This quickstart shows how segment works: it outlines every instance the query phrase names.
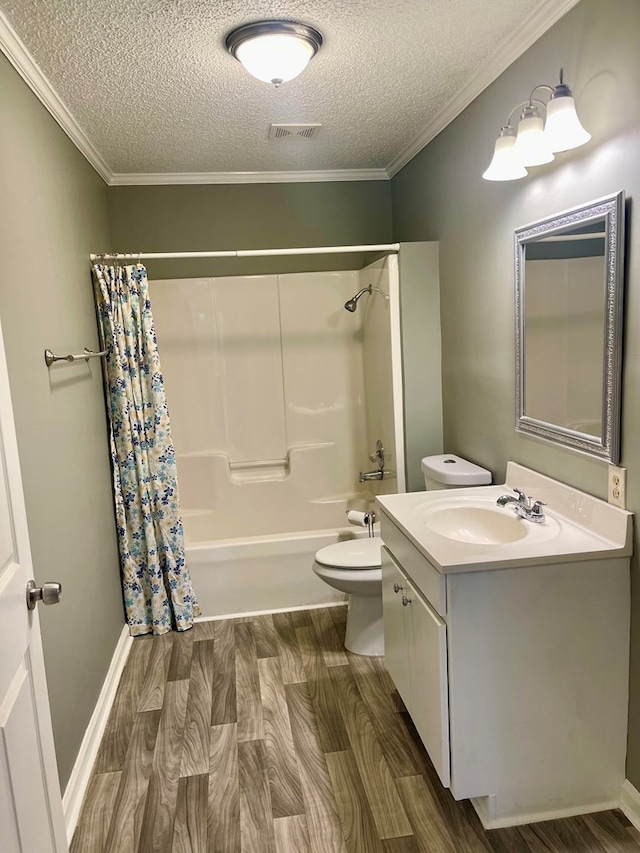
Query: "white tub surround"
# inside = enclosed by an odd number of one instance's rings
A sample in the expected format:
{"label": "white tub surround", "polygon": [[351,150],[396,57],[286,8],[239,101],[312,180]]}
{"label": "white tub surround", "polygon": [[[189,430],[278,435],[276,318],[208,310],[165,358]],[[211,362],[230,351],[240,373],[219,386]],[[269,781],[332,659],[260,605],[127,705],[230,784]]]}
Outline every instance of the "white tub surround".
{"label": "white tub surround", "polygon": [[335,484],[332,459],[335,455],[335,444],[324,444],[292,449],[285,460],[243,468],[233,467],[225,453],[195,453],[179,457],[180,489],[184,497],[183,520],[187,545],[211,541],[294,533],[300,531],[336,529],[346,525],[346,510],[360,502],[364,507],[372,500],[367,490],[340,493]]}
{"label": "white tub surround", "polygon": [[[383,599],[387,665],[442,780],[457,799],[470,798],[486,829],[617,807],[625,777],[629,657],[631,514],[514,463],[508,463],[507,485],[379,497],[383,551]],[[512,506],[498,507],[495,501],[515,486],[545,503],[546,523],[515,519]],[[467,525],[458,510],[470,509]]]}
{"label": "white tub surround", "polygon": [[403,388],[399,279],[398,260],[395,255],[372,263],[360,271],[360,288],[372,286],[373,290],[363,306],[362,345],[367,442],[369,452],[376,448],[376,441],[381,440],[384,450],[384,466],[393,474],[380,481],[374,481],[369,484],[375,494],[388,494],[402,492],[406,490],[404,441]]}
{"label": "white tub surround", "polygon": [[[395,492],[404,489],[401,392],[394,389],[392,358],[399,360],[398,259],[390,256],[359,271],[326,272],[154,281],[150,287],[172,422],[186,538],[190,543],[342,527],[345,510],[355,502],[366,503],[381,488],[358,482],[359,471],[370,468],[368,457],[378,438],[384,442],[387,467],[400,472],[402,478],[390,477],[383,485]],[[364,285],[377,289],[364,297],[357,313],[344,311],[344,303]]]}

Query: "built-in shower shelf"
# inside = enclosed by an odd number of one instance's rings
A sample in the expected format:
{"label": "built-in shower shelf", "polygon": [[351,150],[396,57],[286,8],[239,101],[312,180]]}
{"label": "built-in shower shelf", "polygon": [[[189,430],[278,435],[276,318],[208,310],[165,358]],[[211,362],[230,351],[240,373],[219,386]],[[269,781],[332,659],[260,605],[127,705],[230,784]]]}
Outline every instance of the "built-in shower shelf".
{"label": "built-in shower shelf", "polygon": [[290,474],[290,467],[289,456],[283,459],[267,460],[260,460],[241,462],[229,462],[230,476],[232,482],[237,483],[242,483],[279,480],[283,480]]}

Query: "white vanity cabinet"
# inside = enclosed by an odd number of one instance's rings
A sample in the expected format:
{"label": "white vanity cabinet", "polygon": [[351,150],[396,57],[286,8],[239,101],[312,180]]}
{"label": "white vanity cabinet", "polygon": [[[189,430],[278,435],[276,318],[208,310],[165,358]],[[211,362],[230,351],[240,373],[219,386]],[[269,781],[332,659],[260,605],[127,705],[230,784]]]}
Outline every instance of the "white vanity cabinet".
{"label": "white vanity cabinet", "polygon": [[[534,560],[520,554],[501,561],[488,559],[485,546],[468,548],[478,562],[463,563],[461,546],[454,551],[439,537],[421,534],[426,501],[445,499],[437,493],[380,496],[381,520],[385,663],[444,786],[449,787],[456,799],[470,798],[486,828],[511,825],[618,806],[625,775],[627,716],[630,601],[629,514],[620,521],[622,547],[602,537],[589,550],[582,532],[575,534],[572,553]],[[576,501],[572,502],[591,520],[594,516],[585,500]],[[485,487],[493,505],[503,487]],[[568,524],[562,515],[555,518],[562,535]],[[540,552],[551,549],[540,530]],[[530,494],[546,496],[536,480]]]}
{"label": "white vanity cabinet", "polygon": [[448,788],[450,781],[449,726],[446,626],[443,620],[402,571],[387,548],[382,548],[383,599],[386,666],[431,757],[435,768],[444,786]]}

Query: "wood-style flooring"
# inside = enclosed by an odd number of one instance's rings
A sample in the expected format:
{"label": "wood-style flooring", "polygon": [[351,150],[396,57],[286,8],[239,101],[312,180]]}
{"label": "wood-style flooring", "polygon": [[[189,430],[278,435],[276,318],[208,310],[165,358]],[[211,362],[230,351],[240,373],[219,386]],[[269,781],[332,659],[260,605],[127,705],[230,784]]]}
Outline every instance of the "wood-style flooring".
{"label": "wood-style flooring", "polygon": [[502,830],[484,831],[469,802],[456,802],[441,785],[398,698],[382,660],[349,654],[343,648],[346,608],[338,607],[196,624],[190,632],[135,639],[118,691],[71,847],[71,853],[487,853],[639,853],[640,836],[619,810]]}

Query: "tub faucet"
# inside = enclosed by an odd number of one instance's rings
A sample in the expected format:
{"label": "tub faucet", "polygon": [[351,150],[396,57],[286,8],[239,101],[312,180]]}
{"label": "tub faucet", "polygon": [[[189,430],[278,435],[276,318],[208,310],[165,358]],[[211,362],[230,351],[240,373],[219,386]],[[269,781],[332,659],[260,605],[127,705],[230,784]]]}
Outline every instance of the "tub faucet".
{"label": "tub faucet", "polygon": [[375,469],[377,470],[366,472],[360,472],[359,477],[359,482],[362,483],[367,481],[382,480],[386,477],[394,476],[394,472],[386,470]]}
{"label": "tub faucet", "polygon": [[498,506],[504,507],[508,504],[513,503],[516,514],[521,518],[536,523],[544,522],[546,520],[542,507],[546,505],[545,502],[539,501],[532,502],[532,498],[519,489],[514,487],[513,491],[516,493],[517,497],[509,495],[504,495],[498,498],[496,502]]}

